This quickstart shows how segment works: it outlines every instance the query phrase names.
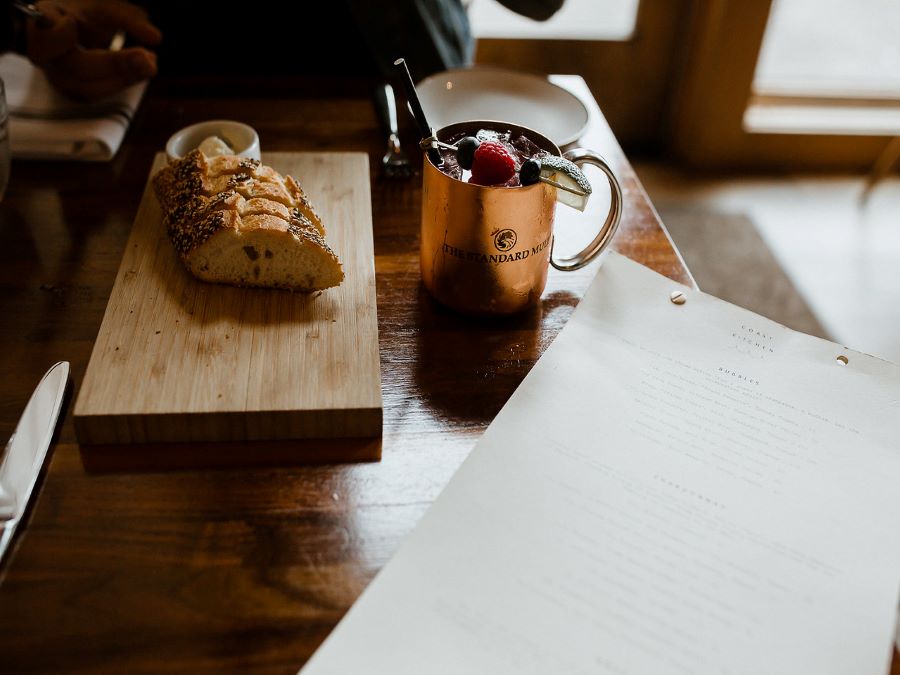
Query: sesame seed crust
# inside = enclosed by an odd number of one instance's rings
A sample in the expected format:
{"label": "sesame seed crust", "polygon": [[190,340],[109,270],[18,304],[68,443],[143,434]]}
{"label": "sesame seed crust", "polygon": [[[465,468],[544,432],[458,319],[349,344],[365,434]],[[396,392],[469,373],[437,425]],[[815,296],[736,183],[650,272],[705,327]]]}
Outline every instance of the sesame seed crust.
{"label": "sesame seed crust", "polygon": [[256,229],[262,216],[267,228],[288,233],[300,244],[317,248],[340,271],[340,261],[324,240],[324,229],[308,198],[293,177],[284,177],[257,160],[227,156],[208,159],[197,149],[181,159],[171,163],[156,174],[152,181],[155,192],[162,207],[164,223],[175,250],[189,269],[193,269],[192,254],[217,234],[231,228],[239,233]]}

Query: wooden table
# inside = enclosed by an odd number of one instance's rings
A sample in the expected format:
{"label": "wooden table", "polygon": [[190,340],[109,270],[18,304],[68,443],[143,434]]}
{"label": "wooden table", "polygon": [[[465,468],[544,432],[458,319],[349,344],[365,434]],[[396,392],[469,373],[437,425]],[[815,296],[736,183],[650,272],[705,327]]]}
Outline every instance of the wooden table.
{"label": "wooden table", "polygon": [[[417,251],[420,187],[418,180],[393,184],[379,179],[376,169],[385,144],[371,103],[367,99],[235,98],[190,98],[168,94],[158,83],[149,95],[117,159],[104,166],[14,163],[10,188],[0,208],[0,337],[0,436],[9,436],[39,376],[56,360],[71,360],[76,385],[82,379],[154,153],[174,129],[213,116],[240,119],[256,127],[267,150],[360,150],[371,157],[384,416],[383,461],[369,464],[296,466],[286,457],[247,457],[240,447],[201,453],[184,445],[153,454],[137,448],[109,453],[83,452],[75,442],[71,419],[66,419],[32,518],[0,573],[0,661],[3,672],[228,672],[293,673],[304,663],[421,517],[535,361],[566,322],[595,273],[596,264],[574,274],[553,273],[540,308],[509,320],[475,321],[437,307],[420,287]],[[627,206],[615,248],[677,281],[691,283],[690,276],[582,80],[570,77],[560,80],[590,102],[593,122],[582,143],[605,153],[623,182]]]}

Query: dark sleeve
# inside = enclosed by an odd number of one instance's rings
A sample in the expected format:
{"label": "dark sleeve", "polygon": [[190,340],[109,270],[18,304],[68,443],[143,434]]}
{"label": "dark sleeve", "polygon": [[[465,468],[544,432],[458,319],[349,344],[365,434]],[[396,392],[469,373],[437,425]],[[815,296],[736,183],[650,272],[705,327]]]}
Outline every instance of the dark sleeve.
{"label": "dark sleeve", "polygon": [[501,4],[512,11],[537,21],[545,21],[552,17],[563,5],[564,0],[496,0]]}
{"label": "dark sleeve", "polygon": [[0,0],[0,53],[4,53],[9,51],[13,48],[14,40],[14,28],[12,3],[5,0]]}
{"label": "dark sleeve", "polygon": [[25,19],[23,15],[14,9],[11,0],[0,0],[0,53],[5,53],[11,51],[16,51],[23,54],[25,53]]}
{"label": "dark sleeve", "polygon": [[415,81],[433,73],[470,64],[473,56],[474,44],[467,15],[461,0],[393,0],[389,2],[374,2],[370,0],[348,0],[351,12],[385,77],[396,77],[395,58],[404,57]]}

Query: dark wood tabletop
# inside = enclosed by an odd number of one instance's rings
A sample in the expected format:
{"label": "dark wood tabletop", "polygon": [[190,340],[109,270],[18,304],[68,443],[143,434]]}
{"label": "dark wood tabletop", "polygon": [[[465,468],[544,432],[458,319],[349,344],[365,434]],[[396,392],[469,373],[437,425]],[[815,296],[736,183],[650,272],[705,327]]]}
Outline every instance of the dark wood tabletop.
{"label": "dark wood tabletop", "polygon": [[[308,89],[295,97],[186,96],[154,84],[115,160],[103,165],[14,162],[9,189],[0,207],[0,336],[0,437],[10,435],[39,376],[58,359],[71,361],[76,389],[84,373],[152,160],[170,134],[184,125],[210,118],[240,119],[258,128],[264,151],[353,150],[369,153],[371,166],[384,417],[382,461],[373,463],[308,466],[295,463],[289,447],[271,455],[251,453],[243,446],[83,449],[76,444],[70,416],[65,419],[39,497],[0,571],[0,672],[191,672],[294,673],[307,660],[433,501],[530,368],[566,322],[597,270],[596,263],[576,273],[552,271],[541,306],[513,318],[489,320],[463,317],[437,306],[421,288],[418,267],[419,178],[404,182],[383,180],[376,169],[386,144],[371,101],[365,98],[311,98]],[[675,280],[693,283],[643,190],[580,77],[559,79],[589,103],[592,124],[580,143],[604,153],[622,180],[627,205],[614,248]],[[403,139],[412,148],[414,139],[407,128]]]}

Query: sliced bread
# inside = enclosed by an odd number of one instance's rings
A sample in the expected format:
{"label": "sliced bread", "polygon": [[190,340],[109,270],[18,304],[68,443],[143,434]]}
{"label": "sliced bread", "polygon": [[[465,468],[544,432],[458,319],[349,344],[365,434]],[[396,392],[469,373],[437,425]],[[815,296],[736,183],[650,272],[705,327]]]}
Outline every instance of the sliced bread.
{"label": "sliced bread", "polygon": [[324,226],[298,182],[291,176],[283,177],[273,169],[255,160],[228,155],[208,159],[196,149],[184,158],[168,165],[154,177],[154,189],[163,209],[165,225],[175,248],[188,270],[196,277],[205,281],[243,286],[280,288],[298,291],[316,291],[339,285],[343,279],[343,272],[339,259],[326,243]]}

